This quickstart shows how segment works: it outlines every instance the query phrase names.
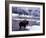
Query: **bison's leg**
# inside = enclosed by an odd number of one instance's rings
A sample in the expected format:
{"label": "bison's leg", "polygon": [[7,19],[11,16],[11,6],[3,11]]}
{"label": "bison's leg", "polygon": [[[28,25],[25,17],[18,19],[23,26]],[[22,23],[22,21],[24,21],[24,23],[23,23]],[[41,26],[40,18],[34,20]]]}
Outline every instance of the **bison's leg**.
{"label": "bison's leg", "polygon": [[21,25],[19,29],[20,31],[21,27]]}
{"label": "bison's leg", "polygon": [[26,24],[24,27],[25,30],[26,26]]}

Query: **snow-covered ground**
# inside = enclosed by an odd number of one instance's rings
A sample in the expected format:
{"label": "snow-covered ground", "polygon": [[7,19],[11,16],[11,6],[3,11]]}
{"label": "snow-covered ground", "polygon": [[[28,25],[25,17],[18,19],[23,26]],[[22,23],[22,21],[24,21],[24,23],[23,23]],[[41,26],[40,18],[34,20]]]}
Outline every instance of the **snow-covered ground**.
{"label": "snow-covered ground", "polygon": [[[34,25],[32,26],[26,26],[25,30],[23,29],[25,28],[21,28],[20,30],[16,28],[14,28],[14,31],[36,31],[40,31],[40,26]],[[17,29],[18,30],[16,30],[16,29]]]}
{"label": "snow-covered ground", "polygon": [[40,26],[34,25],[32,26],[26,26],[26,29],[30,29],[27,31],[40,31]]}
{"label": "snow-covered ground", "polygon": [[12,30],[14,31],[30,31],[35,30],[33,31],[38,30],[40,29],[40,25],[39,24],[37,25],[36,26],[37,22],[34,26],[33,24],[32,26],[33,22],[29,21],[29,23],[26,27],[25,29],[27,30],[22,30],[24,29],[23,25],[20,30],[18,29],[20,28],[19,24],[20,20],[13,20],[12,23]]}

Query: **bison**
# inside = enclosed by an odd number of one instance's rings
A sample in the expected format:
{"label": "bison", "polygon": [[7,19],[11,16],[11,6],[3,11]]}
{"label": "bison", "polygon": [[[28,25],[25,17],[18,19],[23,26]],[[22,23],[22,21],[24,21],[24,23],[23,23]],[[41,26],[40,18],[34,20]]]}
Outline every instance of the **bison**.
{"label": "bison", "polygon": [[22,20],[19,24],[21,30],[22,25],[23,26],[25,30],[26,25],[28,25],[28,21],[27,20],[23,20],[23,22]]}

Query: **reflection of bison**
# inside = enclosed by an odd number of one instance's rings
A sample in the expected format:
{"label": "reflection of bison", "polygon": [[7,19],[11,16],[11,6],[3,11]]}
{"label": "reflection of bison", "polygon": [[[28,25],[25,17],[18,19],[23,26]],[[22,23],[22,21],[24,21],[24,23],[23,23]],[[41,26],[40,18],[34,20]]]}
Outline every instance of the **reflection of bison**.
{"label": "reflection of bison", "polygon": [[19,24],[21,30],[22,25],[23,26],[25,30],[26,25],[28,25],[28,21],[24,20],[23,21],[22,20]]}

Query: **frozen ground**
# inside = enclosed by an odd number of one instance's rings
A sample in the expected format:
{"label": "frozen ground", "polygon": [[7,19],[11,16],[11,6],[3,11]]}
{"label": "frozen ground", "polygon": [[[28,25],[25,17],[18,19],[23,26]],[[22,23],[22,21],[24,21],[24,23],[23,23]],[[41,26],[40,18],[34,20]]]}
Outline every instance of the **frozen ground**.
{"label": "frozen ground", "polygon": [[24,27],[20,27],[22,28],[19,30],[19,26],[17,27],[18,26],[14,26],[13,31],[40,31],[40,26],[38,25],[34,25],[30,26],[26,26],[25,30]]}
{"label": "frozen ground", "polygon": [[26,26],[25,30],[24,30],[23,26],[20,30],[18,29],[16,30],[14,27],[14,31],[36,31],[40,31],[40,26],[34,25],[32,26]]}
{"label": "frozen ground", "polygon": [[32,25],[33,22],[29,21],[29,23],[26,27],[25,30],[23,26],[22,26],[20,30],[19,27],[20,29],[19,24],[20,20],[13,20],[12,23],[12,31],[30,31],[35,30],[33,31],[40,30],[40,25]]}

